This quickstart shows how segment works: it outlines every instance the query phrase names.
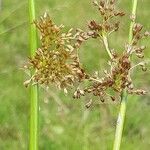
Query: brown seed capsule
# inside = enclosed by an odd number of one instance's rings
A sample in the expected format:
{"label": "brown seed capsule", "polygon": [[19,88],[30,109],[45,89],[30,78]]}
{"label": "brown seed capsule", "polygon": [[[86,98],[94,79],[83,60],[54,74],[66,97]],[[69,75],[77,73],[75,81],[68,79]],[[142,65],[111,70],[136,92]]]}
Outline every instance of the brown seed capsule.
{"label": "brown seed capsule", "polygon": [[125,13],[124,12],[120,12],[119,15],[120,17],[121,15],[121,17],[125,15]]}
{"label": "brown seed capsule", "polygon": [[119,26],[120,22],[116,22],[114,25],[115,29],[113,30],[117,31],[119,28]]}
{"label": "brown seed capsule", "polygon": [[100,6],[103,8],[105,5],[105,1],[103,0],[100,1]]}
{"label": "brown seed capsule", "polygon": [[150,36],[150,32],[148,31],[147,30],[144,34],[145,37]]}
{"label": "brown seed capsule", "polygon": [[134,29],[136,32],[140,32],[143,28],[143,25],[142,25],[138,23],[136,25],[135,23]]}
{"label": "brown seed capsule", "polygon": [[85,106],[87,107],[85,108],[90,108],[92,104],[93,100],[91,98],[90,101],[88,103],[87,102]]}
{"label": "brown seed capsule", "polygon": [[113,96],[111,96],[111,100],[114,101],[115,101],[115,97]]}
{"label": "brown seed capsule", "polygon": [[143,72],[147,71],[147,68],[145,63],[141,63],[140,66],[142,67],[142,71],[145,71]]}
{"label": "brown seed capsule", "polygon": [[115,0],[110,0],[110,4],[113,5],[115,2]]}
{"label": "brown seed capsule", "polygon": [[144,58],[144,54],[140,54],[142,53],[138,54],[137,52],[136,56],[139,58]]}
{"label": "brown seed capsule", "polygon": [[143,51],[146,47],[147,46],[142,46],[139,48]]}

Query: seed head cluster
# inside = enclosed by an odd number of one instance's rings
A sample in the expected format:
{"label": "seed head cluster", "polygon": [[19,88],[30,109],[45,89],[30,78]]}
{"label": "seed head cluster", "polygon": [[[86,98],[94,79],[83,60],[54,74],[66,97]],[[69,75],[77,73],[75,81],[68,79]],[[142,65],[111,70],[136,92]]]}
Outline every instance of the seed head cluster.
{"label": "seed head cluster", "polygon": [[63,26],[58,26],[53,23],[48,14],[44,14],[44,16],[40,18],[40,20],[34,22],[36,26],[39,30],[41,35],[41,47],[37,49],[35,56],[33,58],[29,58],[29,61],[26,67],[26,68],[31,69],[33,68],[35,71],[33,75],[30,79],[25,82],[26,87],[29,83],[36,84],[45,85],[43,86],[48,86],[52,83],[58,87],[59,88],[64,89],[69,86],[74,86],[72,85],[76,82],[80,82],[86,76],[83,69],[81,68],[77,52],[76,42],[76,38],[78,35],[77,33],[73,35],[72,30],[71,28],[67,33],[62,33]]}
{"label": "seed head cluster", "polygon": [[[150,31],[143,32],[143,27],[140,23],[135,23],[135,17],[131,17],[134,24],[132,31],[133,35],[131,41],[124,46],[123,50],[121,55],[115,50],[109,48],[109,44],[108,39],[111,33],[118,31],[120,26],[119,17],[123,17],[125,13],[116,9],[116,5],[115,0],[101,0],[98,2],[95,0],[93,3],[98,9],[100,15],[102,19],[100,23],[98,23],[94,20],[90,21],[88,25],[88,31],[84,31],[78,28],[74,34],[72,28],[67,32],[63,33],[63,25],[56,26],[47,13],[37,21],[33,21],[40,32],[41,47],[37,49],[35,56],[33,58],[29,58],[29,61],[26,68],[35,70],[33,75],[29,80],[25,81],[25,85],[34,84],[38,84],[46,86],[53,84],[61,89],[66,89],[71,86],[76,88],[72,98],[78,99],[82,96],[89,94],[93,95],[100,98],[103,103],[105,101],[106,95],[110,97],[113,102],[118,94],[121,98],[121,95],[124,90],[130,94],[134,94],[143,95],[147,93],[144,90],[135,88],[131,77],[132,70],[137,66],[141,66],[143,71],[147,71],[144,61],[140,61],[137,65],[133,65],[133,61],[131,56],[137,56],[138,59],[144,59],[144,51],[146,47],[140,44],[140,40],[150,36]],[[96,40],[101,41],[104,47],[108,53],[110,57],[108,61],[109,66],[109,70],[104,70],[104,76],[102,77],[98,75],[88,75],[81,65],[78,52],[82,43],[87,42],[89,38],[93,38]],[[86,104],[87,109],[92,103],[92,99]],[[89,83],[88,84],[84,84],[85,81]],[[75,87],[76,84],[79,87]]]}
{"label": "seed head cluster", "polygon": [[113,32],[113,31],[117,31],[119,28],[119,26],[120,22],[115,18],[117,17],[121,17],[125,15],[126,14],[122,11],[117,10],[115,4],[115,0],[102,0],[98,2],[96,1],[93,2],[93,3],[98,9],[103,21],[100,23],[96,23],[94,20],[90,22],[89,27],[92,31],[93,30],[98,33],[99,36],[102,36],[102,32],[104,35],[104,33],[108,33],[109,34]]}
{"label": "seed head cluster", "polygon": [[[118,94],[121,97],[122,92],[125,90],[130,94],[133,94],[142,95],[146,94],[146,91],[141,89],[136,89],[134,86],[131,76],[132,69],[139,65],[141,66],[143,71],[146,71],[147,69],[145,65],[146,64],[144,61],[139,63],[138,65],[133,65],[132,59],[131,55],[136,55],[138,58],[143,59],[144,57],[144,51],[146,47],[139,44],[139,41],[146,37],[150,36],[150,32],[146,31],[147,32],[142,33],[143,26],[142,25],[138,23],[134,23],[132,30],[133,35],[132,36],[131,43],[126,44],[122,54],[118,54],[117,51],[109,49],[108,38],[110,34],[116,31],[118,31],[120,25],[118,20],[117,17],[122,17],[126,14],[122,11],[117,11],[116,6],[115,0],[106,1],[102,0],[98,2],[96,1],[93,2],[94,4],[98,9],[102,18],[102,19],[101,23],[98,23],[94,20],[90,21],[88,25],[89,31],[83,32],[82,30],[82,42],[84,42],[91,38],[97,39],[101,40],[108,53],[109,50],[110,61],[109,59],[110,70],[104,70],[104,75],[103,77],[95,76],[90,76],[89,79],[89,86],[83,87],[80,90],[79,88],[75,91],[74,96],[75,98],[79,98],[87,94],[92,94],[92,95],[100,97],[100,98],[103,103],[108,95],[114,102]],[[135,18],[132,18],[132,21],[135,22]]]}

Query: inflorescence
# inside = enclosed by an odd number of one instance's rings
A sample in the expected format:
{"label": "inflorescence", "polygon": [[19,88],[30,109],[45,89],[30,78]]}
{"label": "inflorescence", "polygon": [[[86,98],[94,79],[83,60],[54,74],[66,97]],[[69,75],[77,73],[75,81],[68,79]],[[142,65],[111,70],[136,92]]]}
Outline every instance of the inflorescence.
{"label": "inflorescence", "polygon": [[38,84],[48,86],[52,83],[61,89],[64,89],[69,86],[73,86],[75,82],[79,82],[85,78],[86,76],[80,64],[77,51],[78,47],[76,46],[77,44],[75,39],[79,36],[78,35],[77,33],[73,35],[72,30],[71,28],[67,33],[62,33],[63,25],[59,26],[55,25],[50,18],[48,14],[44,13],[46,14],[38,21],[34,22],[36,26],[39,30],[41,34],[41,47],[37,49],[35,56],[33,58],[29,58],[29,61],[26,67],[26,68],[30,69],[34,69],[35,71],[31,78],[24,83],[27,87],[29,83],[36,84]]}
{"label": "inflorescence", "polygon": [[[29,80],[25,81],[25,85],[27,86],[31,83],[32,84],[36,84],[43,85],[47,87],[51,84],[53,84],[61,89],[69,89],[69,87],[73,87],[77,88],[72,96],[77,99],[88,94],[100,97],[102,103],[108,95],[114,102],[116,95],[121,95],[125,89],[129,94],[135,94],[142,95],[146,94],[146,91],[139,89],[135,89],[133,82],[131,78],[131,70],[137,66],[141,66],[143,71],[146,71],[145,62],[143,61],[137,65],[133,65],[131,56],[135,55],[142,60],[144,57],[144,51],[146,47],[139,44],[140,40],[149,36],[150,36],[150,31],[142,32],[143,27],[140,23],[135,23],[132,29],[133,33],[131,42],[125,45],[124,49],[122,54],[118,54],[113,48],[113,50],[109,48],[108,38],[111,33],[118,31],[120,24],[117,17],[123,17],[125,13],[116,9],[116,5],[115,0],[101,0],[98,2],[95,0],[93,3],[96,8],[98,8],[98,11],[102,18],[102,22],[98,23],[94,20],[90,21],[88,25],[89,31],[84,31],[78,28],[74,33],[72,28],[66,33],[63,32],[63,25],[59,26],[55,25],[47,13],[38,21],[34,21],[35,25],[39,29],[41,37],[40,39],[41,43],[41,47],[37,49],[35,56],[33,58],[29,58],[29,62],[26,66],[27,69],[35,70],[33,74]],[[83,42],[87,42],[89,38],[93,38],[97,40],[102,42],[107,52],[110,57],[109,63],[110,69],[104,71],[104,76],[102,77],[87,74],[83,68],[80,62],[78,51],[80,47]],[[135,22],[135,17],[132,17],[131,21]],[[88,84],[84,85],[84,81],[88,82]],[[89,107],[89,104],[86,105]],[[75,87],[76,85],[79,87]],[[91,100],[89,103],[91,104]]]}

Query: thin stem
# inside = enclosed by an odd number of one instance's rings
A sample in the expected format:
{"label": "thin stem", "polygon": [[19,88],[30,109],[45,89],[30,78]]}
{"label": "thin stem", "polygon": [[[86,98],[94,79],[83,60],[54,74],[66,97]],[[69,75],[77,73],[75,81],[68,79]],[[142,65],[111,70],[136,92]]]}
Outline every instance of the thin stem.
{"label": "thin stem", "polygon": [[[116,126],[116,130],[114,143],[113,150],[119,150],[120,148],[122,137],[122,135],[124,123],[126,113],[127,97],[127,92],[124,90],[121,97],[121,102],[120,109],[118,117],[117,125]],[[132,41],[133,35],[133,28],[135,21],[136,14],[137,4],[137,0],[133,0],[132,11],[132,15],[134,18],[131,23],[130,25],[129,38],[129,45]]]}
{"label": "thin stem", "polygon": [[89,80],[94,81],[101,83],[102,83],[102,81],[98,79],[96,79],[92,77],[90,77]]}
{"label": "thin stem", "polygon": [[140,66],[142,66],[146,64],[150,63],[150,60],[147,60],[143,61],[137,64],[130,68],[130,70],[132,70],[137,67]]}
{"label": "thin stem", "polygon": [[132,41],[133,35],[133,27],[135,23],[136,15],[137,4],[138,0],[133,0],[133,4],[132,13],[132,17],[131,15],[132,19],[131,24],[130,23],[129,37],[129,45]]}
{"label": "thin stem", "polygon": [[103,42],[107,52],[110,58],[112,59],[113,57],[109,48],[108,40],[106,36],[103,36]]}
{"label": "thin stem", "polygon": [[[30,129],[29,150],[38,150],[38,114],[39,110],[38,97],[38,89],[37,85],[33,85],[32,87],[31,85],[30,96]],[[30,35],[29,33],[30,39],[30,54],[32,58],[35,54],[35,52],[37,48],[37,41],[36,28],[34,24],[32,23],[35,18],[35,7],[34,0],[30,0],[28,1],[29,7],[29,15],[30,27],[29,25],[30,31]],[[33,71],[34,70],[30,71],[33,72]]]}
{"label": "thin stem", "polygon": [[30,54],[32,58],[35,54],[35,52],[37,48],[37,37],[36,28],[34,24],[33,23],[34,19],[35,21],[35,4],[34,0],[29,0],[28,4],[29,2],[29,15],[30,27],[29,25],[30,31]]}

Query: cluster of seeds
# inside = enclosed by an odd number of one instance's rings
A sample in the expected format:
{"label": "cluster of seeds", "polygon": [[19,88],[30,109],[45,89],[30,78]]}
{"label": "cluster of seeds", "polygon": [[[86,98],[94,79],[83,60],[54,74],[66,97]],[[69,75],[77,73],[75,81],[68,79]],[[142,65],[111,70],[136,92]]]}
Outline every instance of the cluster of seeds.
{"label": "cluster of seeds", "polygon": [[[129,94],[135,94],[142,95],[147,93],[143,90],[139,89],[134,89],[134,87],[130,76],[130,72],[132,68],[130,59],[130,55],[129,55],[126,53],[123,54],[123,55],[112,60],[112,62],[110,62],[110,71],[104,71],[104,75],[101,79],[99,76],[95,77],[91,77],[89,78],[90,86],[86,87],[81,90],[82,89],[77,89],[74,94],[74,98],[79,98],[87,94],[91,94],[95,96],[98,96],[103,103],[107,97],[110,97],[112,101],[116,101],[115,100],[118,95],[121,96],[122,92],[126,89]],[[114,95],[110,94],[112,93],[116,93]]]}
{"label": "cluster of seeds", "polygon": [[49,86],[51,82],[59,88],[64,89],[69,86],[73,86],[74,82],[79,82],[86,77],[86,76],[83,69],[81,68],[77,52],[76,43],[76,38],[78,34],[73,35],[72,30],[73,29],[70,30],[66,33],[62,33],[62,30],[63,26],[56,26],[52,21],[49,16],[49,15],[45,14],[39,21],[35,21],[35,25],[39,30],[41,34],[41,44],[42,44],[41,48],[38,48],[34,57],[29,59],[29,61],[26,67],[26,68],[31,69],[33,68],[35,71],[33,75],[30,79],[25,82],[26,87],[29,83],[36,84],[44,85],[45,86]]}
{"label": "cluster of seeds", "polygon": [[148,37],[149,35],[150,37],[150,32],[147,31],[142,33],[143,25],[139,24],[140,23],[135,23],[133,29],[133,37],[132,41],[130,45],[127,45],[129,52],[130,53],[135,53],[138,58],[143,58],[144,56],[144,51],[146,48],[146,46],[140,46],[139,43],[140,40]]}
{"label": "cluster of seeds", "polygon": [[[102,78],[97,75],[96,77],[90,76],[89,79],[90,85],[85,87],[82,87],[82,89],[77,89],[74,94],[74,98],[79,98],[89,93],[100,98],[103,103],[107,96],[109,96],[112,100],[113,102],[119,94],[121,98],[121,93],[125,90],[130,94],[144,95],[147,92],[141,89],[135,89],[134,86],[133,82],[131,78],[131,72],[133,68],[139,65],[141,66],[143,71],[146,71],[147,69],[145,65],[146,64],[145,62],[141,62],[137,65],[133,65],[132,60],[131,62],[131,57],[134,53],[139,58],[144,58],[144,51],[146,47],[144,46],[140,46],[139,43],[140,40],[149,36],[150,36],[150,32],[147,31],[143,33],[141,33],[143,27],[140,23],[135,23],[132,30],[133,34],[132,40],[131,43],[127,44],[126,45],[122,54],[121,55],[117,54],[117,52],[109,49],[108,38],[110,34],[111,33],[118,30],[119,26],[119,22],[114,22],[116,16],[120,16],[121,17],[125,15],[125,13],[121,11],[117,11],[115,7],[115,0],[105,1],[101,0],[100,2],[94,1],[94,5],[97,6],[100,12],[102,18],[102,22],[101,23],[97,23],[93,20],[89,23],[88,28],[89,26],[90,31],[86,32],[82,32],[82,42],[83,42],[91,38],[100,38],[102,41],[107,51],[109,51],[110,55],[109,66],[110,64],[110,70],[106,71],[105,69],[104,74]],[[135,21],[135,18],[134,20],[131,21]]]}
{"label": "cluster of seeds", "polygon": [[[74,35],[71,28],[67,33],[62,33],[63,25],[59,26],[55,25],[46,13],[39,21],[34,22],[36,26],[39,30],[41,34],[41,47],[37,49],[36,53],[34,57],[29,59],[29,61],[26,67],[29,69],[34,69],[35,71],[31,78],[24,83],[27,85],[30,83],[34,84],[38,84],[48,86],[52,83],[59,88],[63,89],[67,89],[68,87],[78,85],[72,97],[78,99],[82,96],[84,96],[87,94],[91,94],[100,98],[103,103],[107,96],[109,96],[114,102],[117,95],[121,96],[122,92],[125,90],[130,94],[135,94],[142,95],[146,93],[145,90],[135,89],[131,77],[131,70],[135,67],[139,65],[141,66],[143,71],[146,71],[145,63],[141,62],[137,65],[134,66],[132,62],[131,56],[135,54],[139,58],[144,58],[144,52],[145,46],[140,46],[139,41],[144,38],[150,36],[150,32],[146,31],[147,32],[142,33],[143,26],[140,24],[134,23],[133,30],[133,34],[132,38],[131,43],[126,44],[125,48],[120,56],[115,50],[109,50],[108,38],[111,33],[119,29],[119,23],[116,19],[117,15],[121,17],[125,15],[125,13],[116,9],[115,5],[115,0],[100,0],[99,2],[95,1],[93,3],[98,9],[102,18],[101,24],[93,20],[88,24],[89,31],[85,32],[78,28]],[[103,77],[91,75],[87,74],[81,66],[80,61],[78,54],[78,50],[83,42],[87,41],[91,38],[95,39],[99,38],[103,42],[104,46],[110,57],[108,64],[110,65],[110,69],[104,71],[104,75]],[[85,106],[89,108],[92,103],[92,98]],[[88,84],[84,84],[84,81],[88,82]],[[135,23],[135,18],[133,20]]]}
{"label": "cluster of seeds", "polygon": [[116,20],[117,15],[118,16],[121,17],[125,15],[126,14],[122,11],[118,11],[115,6],[115,0],[102,0],[99,2],[95,1],[93,2],[94,4],[98,9],[101,15],[102,19],[102,23],[96,23],[94,20],[90,22],[89,27],[90,29],[96,31],[94,32],[98,32],[98,35],[101,36],[106,33],[110,34],[111,33],[118,30],[119,28],[119,26],[120,22]]}

